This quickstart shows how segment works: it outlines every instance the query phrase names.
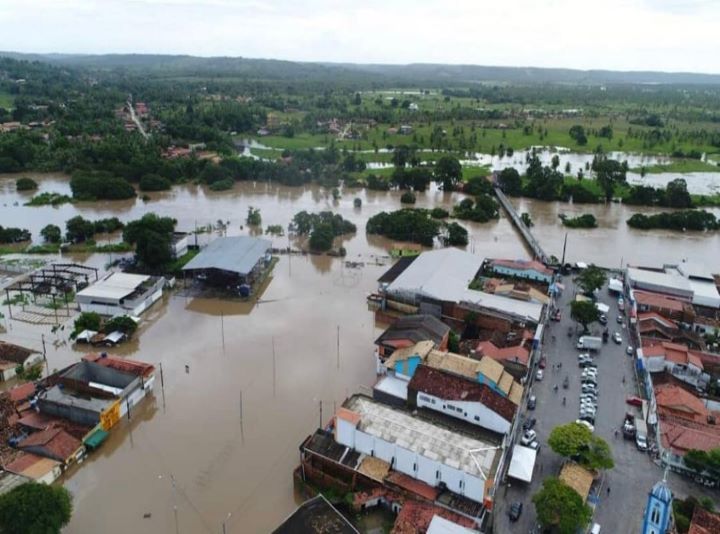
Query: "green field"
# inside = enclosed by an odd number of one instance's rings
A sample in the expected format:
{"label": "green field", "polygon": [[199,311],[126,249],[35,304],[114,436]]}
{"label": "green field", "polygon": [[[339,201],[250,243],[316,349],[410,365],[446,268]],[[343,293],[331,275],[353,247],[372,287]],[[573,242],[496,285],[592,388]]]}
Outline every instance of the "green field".
{"label": "green field", "polygon": [[8,93],[0,91],[0,108],[4,108],[8,110],[12,109],[14,100],[14,97]]}
{"label": "green field", "polygon": [[[666,172],[677,172],[681,173],[694,172],[720,172],[720,167],[716,165],[695,159],[674,159],[671,163],[664,165],[655,165],[644,168],[644,172],[650,174],[658,174]],[[637,172],[641,172],[641,168],[634,168],[630,171]]]}

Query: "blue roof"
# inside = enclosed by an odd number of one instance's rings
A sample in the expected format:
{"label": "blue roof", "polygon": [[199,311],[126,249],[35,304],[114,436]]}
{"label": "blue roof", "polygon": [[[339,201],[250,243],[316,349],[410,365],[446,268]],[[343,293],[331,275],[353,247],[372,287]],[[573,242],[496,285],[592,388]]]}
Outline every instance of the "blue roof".
{"label": "blue roof", "polygon": [[666,483],[664,481],[660,481],[654,485],[651,494],[655,497],[661,501],[668,503],[672,500],[672,494]]}
{"label": "blue roof", "polygon": [[235,237],[222,237],[213,241],[195,257],[183,267],[184,271],[193,270],[216,269],[237,273],[241,275],[246,275],[250,273],[259,261],[263,259],[271,247],[271,241],[247,236],[237,236]]}

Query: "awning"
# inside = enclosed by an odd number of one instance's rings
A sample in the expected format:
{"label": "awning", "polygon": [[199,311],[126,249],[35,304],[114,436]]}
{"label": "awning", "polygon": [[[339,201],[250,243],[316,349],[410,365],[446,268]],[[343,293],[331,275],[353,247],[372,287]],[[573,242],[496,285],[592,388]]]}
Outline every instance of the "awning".
{"label": "awning", "polygon": [[605,304],[600,302],[595,302],[595,306],[601,313],[605,313],[605,314],[609,312],[610,308],[609,306]]}
{"label": "awning", "polygon": [[615,278],[611,278],[609,281],[608,286],[609,290],[621,293],[623,292],[623,284],[621,280]]}
{"label": "awning", "polygon": [[81,342],[89,343],[94,336],[98,333],[97,331],[89,330],[86,329],[76,336],[76,341]]}
{"label": "awning", "polygon": [[105,337],[104,341],[107,342],[111,342],[109,343],[115,344],[119,343],[123,338],[124,340],[125,335],[123,332],[117,331],[113,331]]}
{"label": "awning", "polygon": [[537,454],[537,451],[533,449],[519,445],[515,445],[513,448],[513,452],[508,474],[510,477],[527,482],[531,481]]}
{"label": "awning", "polygon": [[109,435],[109,433],[101,428],[98,428],[90,434],[84,441],[84,444],[89,448],[94,450],[98,448],[104,441]]}

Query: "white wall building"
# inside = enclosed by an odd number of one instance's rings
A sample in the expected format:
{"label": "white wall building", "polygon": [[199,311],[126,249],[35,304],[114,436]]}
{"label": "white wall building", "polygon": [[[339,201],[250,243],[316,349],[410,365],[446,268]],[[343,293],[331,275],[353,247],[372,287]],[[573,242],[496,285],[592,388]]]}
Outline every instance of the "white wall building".
{"label": "white wall building", "polygon": [[449,490],[479,503],[483,503],[486,493],[490,490],[499,453],[499,445],[476,439],[425,421],[408,413],[385,405],[363,396],[350,397],[336,415],[335,441],[360,453],[378,458],[388,463],[395,470],[434,487],[445,485]]}
{"label": "white wall building", "polygon": [[153,277],[142,275],[113,272],[77,293],[76,298],[82,312],[95,312],[106,316],[129,315],[139,316],[154,303],[161,298],[165,281],[163,277]]}

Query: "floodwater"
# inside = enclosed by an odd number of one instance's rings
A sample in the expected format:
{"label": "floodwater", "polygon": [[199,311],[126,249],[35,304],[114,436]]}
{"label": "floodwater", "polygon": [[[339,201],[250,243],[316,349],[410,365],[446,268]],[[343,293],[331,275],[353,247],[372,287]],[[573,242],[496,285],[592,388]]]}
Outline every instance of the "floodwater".
{"label": "floodwater", "polygon": [[[386,255],[389,241],[365,234],[364,226],[369,215],[399,208],[399,192],[347,191],[337,203],[326,191],[314,186],[292,188],[267,184],[241,183],[229,192],[214,193],[193,185],[176,187],[172,191],[153,194],[151,201],[133,200],[32,208],[21,205],[30,195],[14,192],[14,176],[0,177],[0,224],[27,227],[35,234],[48,222],[64,227],[64,221],[77,214],[91,219],[116,216],[127,222],[149,211],[177,218],[180,231],[228,220],[227,235],[242,234],[248,206],[260,208],[264,224],[287,225],[296,211],[335,210],[358,225],[358,233],[343,240],[350,260],[365,262],[364,268],[349,269],[340,260],[322,256],[282,256],[257,305],[167,295],[147,313],[134,341],[118,347],[117,353],[162,365],[164,389],[158,379],[154,396],[114,430],[108,443],[63,481],[75,498],[75,511],[67,533],[105,532],[172,533],[220,532],[225,519],[228,532],[269,532],[296,507],[291,471],[298,463],[298,444],[315,429],[321,417],[326,420],[343,397],[372,385],[374,376],[373,341],[379,333],[364,300],[386,267],[375,264]],[[567,259],[616,266],[621,260],[652,265],[686,258],[716,264],[720,242],[717,235],[640,232],[629,229],[623,222],[638,209],[615,204],[582,206],[517,199],[513,201],[535,221],[535,234],[550,254],[561,256],[564,233],[558,213],[591,212],[599,219],[600,229],[568,231]],[[67,329],[53,335],[48,329],[6,319],[3,339],[38,349],[45,334],[50,368],[58,368],[77,360],[83,353],[65,342]],[[471,232],[470,252],[489,257],[527,257],[527,252],[506,218],[486,224],[463,223]],[[463,196],[434,190],[418,195],[418,207],[450,206]],[[61,175],[37,176],[41,191],[69,192],[67,178]],[[109,256],[96,254],[66,258],[102,267]],[[271,238],[276,246],[287,247],[288,237]],[[353,208],[354,197],[362,198],[362,208]]]}

